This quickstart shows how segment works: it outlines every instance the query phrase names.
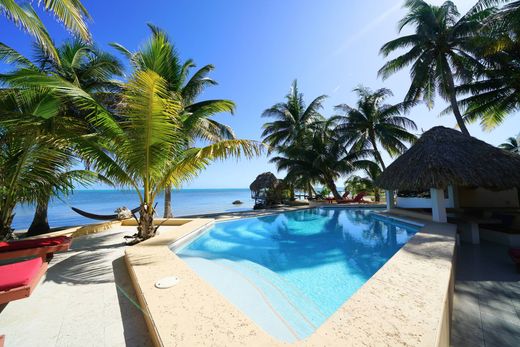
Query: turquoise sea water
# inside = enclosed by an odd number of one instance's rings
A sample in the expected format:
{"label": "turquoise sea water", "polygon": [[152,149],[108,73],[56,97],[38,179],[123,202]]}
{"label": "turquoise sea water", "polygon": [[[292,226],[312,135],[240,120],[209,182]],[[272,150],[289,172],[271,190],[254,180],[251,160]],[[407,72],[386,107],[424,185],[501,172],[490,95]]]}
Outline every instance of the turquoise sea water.
{"label": "turquoise sea water", "polygon": [[[115,209],[122,206],[133,208],[138,206],[138,197],[134,191],[126,190],[76,190],[73,195],[60,199],[54,199],[51,203],[49,210],[49,222],[52,227],[56,227],[92,223],[97,221],[80,216],[71,210],[70,205],[86,211],[101,214],[113,214]],[[252,209],[254,202],[251,198],[249,189],[186,189],[173,191],[172,198],[174,216],[219,212],[247,210]],[[28,228],[32,220],[34,212],[34,206],[26,205],[21,205],[16,208],[14,221],[13,225],[15,229],[23,229]],[[157,198],[157,210],[161,218],[163,213],[163,194]],[[240,200],[245,203],[241,205],[232,205],[233,200]]]}
{"label": "turquoise sea water", "polygon": [[291,342],[308,336],[342,305],[351,296],[417,232],[417,227],[390,220],[373,214],[373,209],[320,208],[247,219],[217,223],[208,231],[176,253],[191,267],[267,331],[281,340]]}

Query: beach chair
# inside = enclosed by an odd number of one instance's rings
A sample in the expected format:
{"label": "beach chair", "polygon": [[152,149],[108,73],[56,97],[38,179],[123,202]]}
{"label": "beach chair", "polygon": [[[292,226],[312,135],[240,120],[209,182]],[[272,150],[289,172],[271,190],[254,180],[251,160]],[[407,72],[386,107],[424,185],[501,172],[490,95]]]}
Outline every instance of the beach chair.
{"label": "beach chair", "polygon": [[0,260],[28,257],[35,257],[33,256],[41,257],[44,261],[49,262],[52,258],[54,253],[69,250],[72,240],[70,237],[64,236],[58,236],[56,237],[24,240],[5,242],[0,242]]}
{"label": "beach chair", "polygon": [[360,192],[362,193],[358,193],[353,199],[347,199],[341,200],[337,202],[338,204],[353,203],[368,203],[367,201],[363,200],[363,197],[366,196],[366,192]]}
{"label": "beach chair", "polygon": [[0,305],[8,303],[12,301],[29,297],[45,272],[46,272],[48,264],[40,257],[19,262],[0,266]]}

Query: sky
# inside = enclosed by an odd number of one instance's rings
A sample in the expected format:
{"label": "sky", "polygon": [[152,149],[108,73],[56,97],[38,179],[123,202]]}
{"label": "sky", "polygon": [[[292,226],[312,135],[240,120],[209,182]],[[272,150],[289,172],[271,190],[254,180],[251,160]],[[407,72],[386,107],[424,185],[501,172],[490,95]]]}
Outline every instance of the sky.
{"label": "sky", "polygon": [[[262,112],[273,104],[283,101],[294,79],[298,79],[299,88],[308,103],[321,94],[329,95],[322,111],[326,117],[334,115],[334,106],[343,103],[353,105],[356,99],[352,89],[361,84],[374,89],[383,87],[391,89],[395,96],[387,101],[393,104],[402,101],[410,83],[408,69],[403,70],[384,81],[377,77],[377,71],[386,61],[378,52],[383,43],[398,37],[397,23],[405,13],[401,1],[387,0],[346,1],[342,0],[315,1],[311,0],[222,0],[218,1],[188,0],[155,0],[147,4],[134,0],[116,0],[106,1],[82,0],[93,19],[89,24],[95,42],[102,48],[117,55],[108,43],[117,42],[134,51],[150,36],[146,23],[152,23],[166,30],[173,40],[182,59],[193,58],[199,67],[211,63],[217,68],[211,75],[219,84],[206,90],[201,97],[205,99],[223,98],[233,100],[238,107],[234,115],[222,114],[214,118],[231,126],[239,138],[261,140],[262,125],[268,120],[261,117]],[[267,171],[277,174],[276,168],[265,155],[252,160],[240,159],[214,163],[197,178],[184,188],[247,188],[258,174]],[[431,111],[424,105],[417,106],[407,115],[418,124],[419,133],[437,125],[455,127],[454,116],[438,116],[448,104],[439,98]],[[483,132],[478,124],[469,125],[469,130],[472,135],[496,146],[520,131],[520,117],[514,113],[501,125],[490,132]],[[0,40],[27,55],[31,52],[31,38],[2,17]],[[48,14],[43,13],[42,18],[57,44],[68,37],[69,33]],[[454,0],[460,12],[464,13],[474,4],[475,0]],[[389,163],[393,160],[385,154],[384,160]],[[441,4],[439,0],[434,0],[430,3]]]}

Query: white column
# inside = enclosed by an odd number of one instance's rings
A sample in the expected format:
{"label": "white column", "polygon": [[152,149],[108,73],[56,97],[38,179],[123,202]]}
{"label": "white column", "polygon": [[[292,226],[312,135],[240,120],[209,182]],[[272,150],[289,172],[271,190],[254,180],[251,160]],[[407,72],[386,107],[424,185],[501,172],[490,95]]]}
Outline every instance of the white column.
{"label": "white column", "polygon": [[447,222],[446,207],[445,208],[444,189],[438,189],[432,188],[430,189],[432,208],[432,220],[435,222],[439,222],[443,223]]}
{"label": "white column", "polygon": [[386,204],[387,209],[389,210],[395,208],[394,191],[392,190],[385,190]]}
{"label": "white column", "polygon": [[450,206],[447,207],[450,207],[455,208],[459,208],[458,195],[458,191],[456,186],[450,185],[448,187],[448,198]]}

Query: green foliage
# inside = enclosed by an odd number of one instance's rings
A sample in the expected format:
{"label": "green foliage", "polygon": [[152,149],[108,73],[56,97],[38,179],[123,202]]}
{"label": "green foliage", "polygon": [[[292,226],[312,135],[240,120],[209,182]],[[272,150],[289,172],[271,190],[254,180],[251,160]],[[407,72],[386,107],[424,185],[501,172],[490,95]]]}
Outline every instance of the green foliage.
{"label": "green foliage", "polygon": [[[0,9],[2,13],[6,18],[25,31],[32,35],[45,52],[54,59],[58,61],[58,54],[50,37],[44,25],[32,6],[32,2],[23,2],[21,4],[14,0],[0,0]],[[50,12],[68,29],[85,41],[90,41],[90,35],[85,20],[90,18],[86,9],[79,0],[45,0],[37,2],[47,11]]]}
{"label": "green foliage", "polygon": [[372,150],[376,159],[381,167],[385,167],[381,154],[378,148],[380,144],[392,157],[403,153],[407,148],[405,143],[412,143],[416,140],[416,136],[410,133],[407,129],[416,130],[417,128],[413,121],[401,115],[404,108],[404,104],[392,105],[384,104],[384,100],[393,95],[389,89],[383,88],[374,91],[362,86],[360,86],[354,89],[358,97],[357,105],[354,107],[344,104],[335,107],[336,110],[344,112],[345,116],[336,116],[335,118],[338,123],[337,130],[340,137],[346,146],[351,146],[353,150]]}
{"label": "green foliage", "polygon": [[506,142],[501,144],[499,147],[505,150],[516,154],[520,154],[520,136],[516,136],[518,137],[509,137]]}
{"label": "green foliage", "polygon": [[422,99],[426,102],[429,107],[433,106],[434,97],[437,93],[450,103],[458,125],[462,132],[469,135],[456,99],[455,80],[466,81],[470,79],[472,67],[478,63],[470,53],[470,46],[480,25],[478,13],[477,15],[467,14],[461,17],[454,2],[448,1],[439,6],[431,5],[422,0],[406,0],[405,5],[408,11],[399,23],[399,31],[408,26],[413,27],[414,33],[400,37],[383,45],[380,51],[384,58],[396,50],[407,49],[406,53],[388,61],[378,72],[384,79],[411,64],[410,75],[412,79],[411,85],[405,97],[405,102],[414,103]]}
{"label": "green foliage", "polygon": [[315,128],[318,123],[324,120],[323,116],[319,112],[326,98],[325,94],[316,98],[307,107],[303,99],[303,94],[299,92],[297,80],[294,80],[290,91],[286,96],[286,101],[272,106],[263,112],[262,117],[274,118],[274,121],[263,124],[264,129],[262,134],[263,140],[270,148],[271,152],[275,150],[282,149],[292,145],[299,145],[308,132]]}
{"label": "green foliage", "polygon": [[[218,84],[214,80],[208,77],[210,72],[214,69],[213,65],[205,65],[190,75],[192,69],[197,67],[192,59],[182,62],[174,46],[166,32],[156,26],[149,24],[152,35],[146,43],[138,51],[134,53],[117,43],[112,45],[128,58],[136,71],[155,71],[166,83],[167,92],[180,103],[181,108],[179,112],[180,118],[178,124],[179,130],[184,133],[185,148],[189,148],[195,141],[200,140],[214,144],[224,140],[236,139],[235,135],[230,127],[210,118],[216,114],[224,112],[234,113],[235,105],[232,101],[223,99],[211,100],[198,100],[199,96],[206,88]],[[167,195],[165,199],[165,208],[164,217],[172,217],[172,211],[168,209],[171,205],[171,196]],[[172,187],[164,187],[168,192]]]}
{"label": "green foliage", "polygon": [[[55,179],[47,181],[52,185],[41,187],[42,194],[31,201],[46,207],[39,210],[45,210],[52,195],[67,194],[72,191],[73,183],[87,184],[102,177],[92,172],[83,170],[71,170],[72,166],[78,163],[76,147],[83,138],[92,134],[95,130],[87,121],[88,117],[75,102],[56,92],[55,88],[60,85],[73,84],[79,91],[107,105],[114,105],[117,98],[114,93],[120,90],[119,83],[111,81],[113,77],[122,75],[122,67],[117,59],[89,44],[75,40],[66,42],[57,49],[58,61],[52,57],[39,45],[35,45],[35,56],[32,60],[23,56],[10,47],[4,45],[0,45],[0,59],[13,65],[16,68],[0,76],[0,80],[7,86],[0,106],[4,112],[1,125],[10,131],[13,137],[23,138],[42,135],[60,141],[60,147],[53,150],[61,150],[63,155],[59,164],[52,167],[47,167],[49,172],[54,171]],[[48,227],[40,232],[50,231],[47,222],[37,223]],[[19,201],[24,200],[21,195]],[[11,203],[17,203],[16,199]]]}
{"label": "green foliage", "polygon": [[328,196],[331,192],[331,190],[325,186],[324,186],[319,193],[322,197],[324,197]]}

